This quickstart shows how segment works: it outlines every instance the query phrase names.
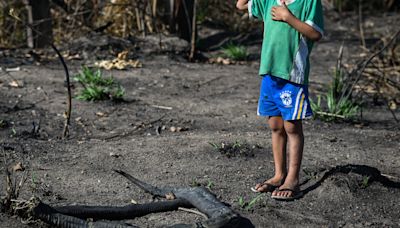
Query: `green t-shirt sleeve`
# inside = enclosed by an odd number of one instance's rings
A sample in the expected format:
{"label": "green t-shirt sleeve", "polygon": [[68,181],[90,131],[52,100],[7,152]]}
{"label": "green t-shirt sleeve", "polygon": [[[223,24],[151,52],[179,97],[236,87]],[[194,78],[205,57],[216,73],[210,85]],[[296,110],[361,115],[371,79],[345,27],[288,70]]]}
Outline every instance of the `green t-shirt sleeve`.
{"label": "green t-shirt sleeve", "polygon": [[321,0],[310,0],[309,3],[310,3],[306,16],[305,23],[306,23],[311,26],[322,35],[324,34],[324,25],[323,12],[323,8],[321,2]]}
{"label": "green t-shirt sleeve", "polygon": [[252,17],[257,18],[257,19],[262,20],[264,19],[265,8],[266,2],[265,0],[250,0],[248,3],[249,14],[251,18]]}

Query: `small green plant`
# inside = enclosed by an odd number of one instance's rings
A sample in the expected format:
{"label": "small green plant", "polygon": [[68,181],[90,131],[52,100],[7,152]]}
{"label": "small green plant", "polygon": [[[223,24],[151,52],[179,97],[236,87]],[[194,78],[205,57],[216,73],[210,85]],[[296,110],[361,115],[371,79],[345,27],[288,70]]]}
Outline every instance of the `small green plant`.
{"label": "small green plant", "polygon": [[206,181],[208,182],[200,181],[196,178],[195,178],[191,181],[193,182],[189,185],[192,187],[198,187],[203,186],[209,189],[210,190],[215,186],[213,181],[209,180]]}
{"label": "small green plant", "polygon": [[303,171],[305,175],[305,177],[307,177],[309,179],[318,179],[318,173],[310,170],[304,169],[303,170]]}
{"label": "small green plant", "polygon": [[100,69],[94,70],[83,65],[82,71],[78,74],[74,76],[74,80],[78,82],[82,85],[83,89],[77,97],[77,99],[88,101],[105,100],[109,99],[114,100],[120,100],[124,97],[125,92],[124,88],[117,82],[116,82],[112,76],[108,77],[103,77],[102,73]]}
{"label": "small green plant", "polygon": [[7,126],[7,121],[5,120],[0,119],[0,129],[6,128]]}
{"label": "small green plant", "polygon": [[[316,115],[318,117],[326,121],[333,121],[339,119],[353,119],[359,114],[360,106],[355,102],[350,97],[345,95],[344,85],[344,74],[342,70],[337,68],[335,71],[333,80],[331,84],[328,89],[328,91],[322,99],[321,95],[317,96],[317,102],[314,102],[311,98],[310,101],[311,107]],[[325,102],[325,105],[321,103],[323,98]]]}
{"label": "small green plant", "polygon": [[248,56],[248,53],[245,47],[243,46],[237,45],[230,43],[221,51],[223,51],[223,55],[228,58],[239,61],[246,60]]}
{"label": "small green plant", "polygon": [[11,136],[16,136],[17,132],[15,128],[13,126],[11,129]]}
{"label": "small green plant", "polygon": [[363,178],[361,184],[361,188],[367,188],[369,186],[370,182],[369,183],[370,179],[370,176],[363,176]]}
{"label": "small green plant", "polygon": [[237,140],[233,142],[225,142],[217,143],[209,142],[209,143],[213,148],[215,151],[220,153],[228,157],[228,158],[240,156],[241,157],[253,157],[255,152],[261,148],[259,145],[250,145],[249,143],[245,142],[241,142]]}
{"label": "small green plant", "polygon": [[252,199],[248,201],[247,202],[243,196],[239,197],[238,201],[238,205],[242,208],[246,210],[251,210],[255,205],[261,198],[264,195],[262,194],[258,194],[258,195],[252,198]]}
{"label": "small green plant", "polygon": [[217,144],[212,142],[208,142],[215,150],[219,150],[221,147],[221,146]]}
{"label": "small green plant", "polygon": [[246,205],[246,203],[243,196],[240,196],[238,200],[238,205],[242,208],[244,208]]}
{"label": "small green plant", "polygon": [[233,149],[238,149],[242,148],[242,144],[238,141],[235,141],[232,146]]}
{"label": "small green plant", "polygon": [[34,172],[32,172],[31,177],[31,187],[34,191],[36,189],[38,184],[37,181],[36,176]]}
{"label": "small green plant", "polygon": [[206,187],[206,188],[210,190],[214,187],[214,183],[210,180],[209,179]]}
{"label": "small green plant", "polygon": [[189,185],[192,187],[200,187],[201,186],[201,182],[199,182],[197,178],[195,178],[191,181],[193,182]]}

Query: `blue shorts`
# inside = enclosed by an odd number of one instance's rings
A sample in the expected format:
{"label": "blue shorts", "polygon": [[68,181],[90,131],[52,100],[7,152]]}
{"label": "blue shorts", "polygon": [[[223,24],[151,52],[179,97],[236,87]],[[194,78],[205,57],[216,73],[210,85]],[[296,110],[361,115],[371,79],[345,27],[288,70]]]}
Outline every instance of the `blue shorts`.
{"label": "blue shorts", "polygon": [[259,116],[281,116],[285,120],[299,120],[309,118],[313,115],[310,105],[308,97],[308,86],[304,85],[296,84],[286,80],[276,77],[268,75],[264,75],[262,79],[260,91],[260,95],[258,105],[258,112],[257,110]]}

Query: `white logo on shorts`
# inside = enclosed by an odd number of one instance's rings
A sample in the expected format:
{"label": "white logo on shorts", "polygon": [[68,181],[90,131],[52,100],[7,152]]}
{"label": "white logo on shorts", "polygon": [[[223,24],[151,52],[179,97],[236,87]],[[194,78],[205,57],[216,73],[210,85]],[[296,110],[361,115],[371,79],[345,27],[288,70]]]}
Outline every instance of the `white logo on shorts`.
{"label": "white logo on shorts", "polygon": [[286,107],[291,107],[292,104],[291,91],[284,91],[280,93],[280,97],[282,101],[282,102],[285,106]]}

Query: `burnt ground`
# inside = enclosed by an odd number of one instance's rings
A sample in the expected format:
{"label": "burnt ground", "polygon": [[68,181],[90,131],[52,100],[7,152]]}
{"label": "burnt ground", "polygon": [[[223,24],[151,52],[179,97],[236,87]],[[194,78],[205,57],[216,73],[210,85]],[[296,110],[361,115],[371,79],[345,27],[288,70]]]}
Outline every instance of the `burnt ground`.
{"label": "burnt ground", "polygon": [[[256,227],[400,227],[400,161],[399,157],[400,139],[399,126],[383,106],[369,106],[364,109],[364,121],[355,123],[351,122],[327,123],[317,120],[304,121],[306,142],[303,165],[301,189],[306,190],[305,197],[293,202],[280,202],[272,200],[267,194],[261,196],[255,204],[248,208],[240,206],[239,199],[249,202],[259,195],[250,191],[250,187],[273,174],[270,133],[264,119],[256,116],[259,82],[257,61],[252,61],[245,65],[215,65],[200,63],[189,63],[177,56],[149,54],[141,57],[143,68],[110,72],[122,83],[126,90],[125,102],[85,102],[74,99],[70,137],[67,141],[60,139],[63,127],[66,96],[63,71],[57,62],[40,65],[21,65],[21,71],[11,72],[12,78],[23,81],[23,88],[15,88],[7,85],[12,79],[3,72],[0,78],[0,118],[5,123],[0,130],[1,159],[11,164],[22,162],[28,172],[28,178],[22,190],[20,199],[28,199],[34,195],[52,205],[84,204],[89,205],[125,205],[134,200],[139,203],[149,202],[153,199],[111,170],[121,169],[149,183],[159,186],[185,186],[202,185],[210,188],[220,200],[230,205],[233,209],[251,220]],[[345,58],[350,61],[359,53],[358,40],[349,35],[348,27],[338,22],[331,22],[326,38],[316,46],[312,56],[311,90],[314,95],[323,91],[331,76],[330,69],[334,66],[341,39],[346,39]],[[181,211],[153,214],[127,222],[144,227],[154,227],[202,220],[201,216]],[[24,225],[19,218],[0,214],[0,227],[27,227],[46,226],[39,223]],[[212,147],[223,143],[243,146],[244,152],[232,152],[229,156]],[[353,169],[350,173],[328,172],[335,167],[352,164]],[[0,175],[0,196],[5,196],[5,177]],[[80,63],[68,62],[71,72],[76,73],[80,67]],[[390,179],[389,183],[374,175],[374,168]],[[75,83],[74,94],[81,88]],[[181,131],[171,131],[171,127],[181,128]],[[257,44],[248,48],[257,51]],[[34,126],[40,126],[39,131],[33,131]],[[6,168],[2,162],[0,173]]]}

